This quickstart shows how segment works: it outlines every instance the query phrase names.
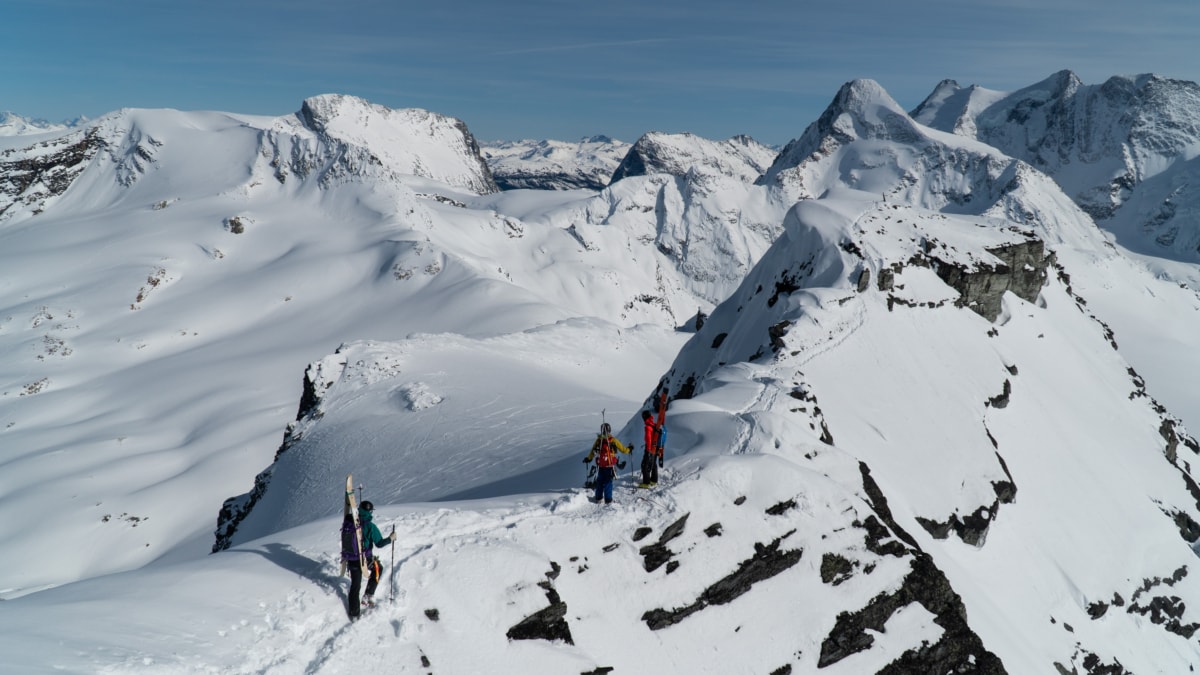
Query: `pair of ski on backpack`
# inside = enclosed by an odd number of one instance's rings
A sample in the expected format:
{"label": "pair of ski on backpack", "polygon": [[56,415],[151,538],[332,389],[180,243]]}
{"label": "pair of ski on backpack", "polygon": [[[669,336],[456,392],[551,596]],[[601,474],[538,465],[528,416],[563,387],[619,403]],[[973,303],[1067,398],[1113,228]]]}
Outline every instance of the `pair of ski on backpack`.
{"label": "pair of ski on backpack", "polygon": [[[650,447],[645,448],[641,468],[644,478],[654,473],[652,463],[657,459],[659,468],[663,468],[665,452],[665,439],[666,435],[665,418],[667,403],[667,393],[664,387],[657,403],[657,415],[652,442],[653,452]],[[588,489],[594,489],[599,468],[611,468],[624,469],[624,462],[617,462],[617,455],[610,443],[611,426],[603,422],[598,440],[600,444],[597,462],[589,466],[583,486]],[[636,486],[642,488],[650,488],[656,486],[657,482],[647,482],[645,480]]]}

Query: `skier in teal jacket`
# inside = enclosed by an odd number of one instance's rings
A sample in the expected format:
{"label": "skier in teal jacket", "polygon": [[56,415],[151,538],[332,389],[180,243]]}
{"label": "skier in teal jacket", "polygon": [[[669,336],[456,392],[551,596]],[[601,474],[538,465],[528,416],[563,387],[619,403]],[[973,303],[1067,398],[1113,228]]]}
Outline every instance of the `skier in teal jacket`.
{"label": "skier in teal jacket", "polygon": [[[347,543],[343,544],[342,559],[347,561],[351,579],[349,594],[349,614],[352,620],[357,619],[360,613],[360,594],[362,578],[362,569],[358,563],[360,559],[365,559],[368,576],[366,591],[361,603],[369,607],[374,606],[373,595],[378,585],[382,572],[382,565],[373,555],[373,548],[377,547],[382,548],[392,544],[397,536],[394,531],[387,537],[383,536],[378,528],[373,522],[373,503],[365,500],[358,510],[362,541],[362,551],[357,551],[357,542],[352,538],[343,537],[344,542],[355,542],[347,547]],[[353,520],[347,515],[343,525],[343,532],[348,527],[353,533]]]}

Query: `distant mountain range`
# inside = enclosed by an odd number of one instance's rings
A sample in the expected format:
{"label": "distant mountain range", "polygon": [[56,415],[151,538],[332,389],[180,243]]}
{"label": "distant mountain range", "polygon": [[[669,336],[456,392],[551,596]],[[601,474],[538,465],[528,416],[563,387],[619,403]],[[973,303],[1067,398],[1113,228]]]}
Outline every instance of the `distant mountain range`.
{"label": "distant mountain range", "polygon": [[[1185,673],[1200,665],[1200,447],[1191,430],[1200,428],[1200,234],[1191,179],[1200,139],[1197,85],[1143,74],[1089,86],[1067,71],[1013,93],[943,82],[912,112],[871,79],[845,83],[821,115],[780,150],[741,136],[722,141],[653,131],[636,140],[477,142],[463,121],[420,109],[393,110],[351,96],[317,95],[284,117],[129,109],[63,128],[29,126],[0,138],[0,429],[0,651],[20,670],[358,671],[369,668],[473,673],[500,664],[514,672],[993,673]],[[397,538],[392,601],[347,628],[337,549],[345,474],[353,473]],[[640,447],[642,411],[664,392],[669,400],[664,476],[656,489],[638,489],[640,448],[619,475],[616,505],[587,502],[582,459],[603,421]],[[73,555],[30,556],[71,542]],[[30,503],[52,505],[29,527]]]}

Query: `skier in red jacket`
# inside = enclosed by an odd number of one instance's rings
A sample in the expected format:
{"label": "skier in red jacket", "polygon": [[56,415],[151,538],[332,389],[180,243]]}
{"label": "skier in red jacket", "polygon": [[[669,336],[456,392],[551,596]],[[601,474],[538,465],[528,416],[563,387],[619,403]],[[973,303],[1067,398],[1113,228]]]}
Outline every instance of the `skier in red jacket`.
{"label": "skier in red jacket", "polygon": [[644,427],[645,451],[641,462],[642,478],[641,487],[651,487],[657,484],[660,461],[658,453],[657,443],[659,430],[651,412],[643,409],[642,416]]}

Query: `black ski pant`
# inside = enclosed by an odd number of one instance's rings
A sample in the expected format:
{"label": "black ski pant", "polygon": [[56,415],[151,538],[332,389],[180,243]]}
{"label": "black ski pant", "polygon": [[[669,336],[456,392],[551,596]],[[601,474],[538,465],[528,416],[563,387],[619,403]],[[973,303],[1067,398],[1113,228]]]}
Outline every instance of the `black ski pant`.
{"label": "black ski pant", "polygon": [[642,479],[642,484],[656,484],[658,481],[658,470],[657,455],[648,451],[645,452],[641,463]]}
{"label": "black ski pant", "polygon": [[[349,601],[348,611],[350,618],[356,618],[360,615],[361,609],[360,597],[362,577],[362,569],[358,561],[352,560],[347,562],[351,578],[351,582],[348,601]],[[367,568],[368,578],[366,588],[366,596],[372,596],[377,588],[382,571],[380,561],[371,557],[367,562]]]}

